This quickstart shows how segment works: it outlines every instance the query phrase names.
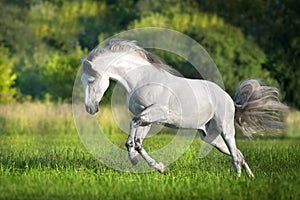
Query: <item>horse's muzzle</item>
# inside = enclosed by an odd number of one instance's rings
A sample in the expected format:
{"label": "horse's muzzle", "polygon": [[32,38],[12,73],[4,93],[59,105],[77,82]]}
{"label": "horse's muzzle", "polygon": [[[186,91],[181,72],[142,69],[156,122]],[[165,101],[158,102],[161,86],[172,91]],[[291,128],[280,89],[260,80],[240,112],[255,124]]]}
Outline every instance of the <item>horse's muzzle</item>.
{"label": "horse's muzzle", "polygon": [[99,109],[97,105],[92,107],[88,106],[85,107],[87,112],[92,115],[93,115],[99,111]]}

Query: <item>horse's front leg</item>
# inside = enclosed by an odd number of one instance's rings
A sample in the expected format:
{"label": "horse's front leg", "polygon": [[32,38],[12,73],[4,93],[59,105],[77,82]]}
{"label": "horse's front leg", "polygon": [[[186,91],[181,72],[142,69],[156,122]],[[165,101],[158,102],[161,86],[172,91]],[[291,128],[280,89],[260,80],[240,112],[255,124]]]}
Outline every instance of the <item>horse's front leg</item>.
{"label": "horse's front leg", "polygon": [[135,165],[139,162],[140,158],[140,153],[139,155],[138,149],[140,149],[142,145],[142,143],[144,139],[148,133],[151,127],[151,125],[143,126],[136,126],[133,124],[137,123],[133,119],[130,125],[130,133],[127,140],[126,145],[128,151],[128,155],[129,159],[133,165]]}
{"label": "horse's front leg", "polygon": [[142,145],[142,142],[143,140],[147,134],[150,128],[150,126],[148,126],[142,127],[144,126],[139,126],[137,129],[135,141],[135,148],[138,153],[145,159],[149,166],[153,167],[157,170],[162,173],[164,173],[167,171],[167,167],[162,163],[159,163],[154,160],[145,150]]}
{"label": "horse's front leg", "polygon": [[139,161],[140,156],[139,155],[138,151],[136,151],[135,146],[135,139],[137,131],[137,128],[134,123],[135,123],[133,119],[130,124],[130,132],[125,145],[126,145],[128,151],[128,155],[129,159],[133,165],[136,165]]}
{"label": "horse's front leg", "polygon": [[136,130],[134,140],[134,147],[135,151],[133,151],[129,152],[129,159],[130,159],[132,164],[136,165],[139,161],[140,158],[139,149],[141,149],[142,145],[142,143],[144,139],[148,133],[151,127],[151,125],[146,125],[148,126],[139,126],[131,129],[134,130],[134,129]]}
{"label": "horse's front leg", "polygon": [[[167,108],[159,105],[152,105],[146,109],[132,120],[130,126],[130,133],[129,137],[133,137],[135,142],[134,145],[135,149],[145,160],[148,164],[149,166],[153,167],[159,171],[159,172],[164,173],[167,171],[167,167],[162,163],[159,163],[154,160],[145,150],[142,145],[142,142],[149,130],[152,123],[159,122],[163,122],[166,120],[167,112]],[[132,149],[131,150],[132,146],[130,142],[129,153],[129,157],[135,162],[137,157],[135,152],[131,153]]]}

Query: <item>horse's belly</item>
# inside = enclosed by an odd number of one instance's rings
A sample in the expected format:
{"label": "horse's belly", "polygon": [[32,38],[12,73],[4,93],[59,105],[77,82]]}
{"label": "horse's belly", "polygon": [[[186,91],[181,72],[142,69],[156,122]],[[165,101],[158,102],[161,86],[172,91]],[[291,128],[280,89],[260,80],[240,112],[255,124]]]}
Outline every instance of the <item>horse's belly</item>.
{"label": "horse's belly", "polygon": [[213,116],[214,115],[213,110],[213,106],[209,99],[188,98],[178,101],[177,99],[177,103],[173,104],[170,105],[169,113],[170,111],[168,122],[169,124],[173,124],[177,127],[180,128],[199,129],[203,127]]}
{"label": "horse's belly", "polygon": [[213,116],[213,112],[210,110],[206,110],[205,112],[201,112],[201,111],[196,113],[193,111],[189,113],[187,112],[182,115],[179,119],[175,121],[176,126],[180,128],[199,129],[201,129]]}

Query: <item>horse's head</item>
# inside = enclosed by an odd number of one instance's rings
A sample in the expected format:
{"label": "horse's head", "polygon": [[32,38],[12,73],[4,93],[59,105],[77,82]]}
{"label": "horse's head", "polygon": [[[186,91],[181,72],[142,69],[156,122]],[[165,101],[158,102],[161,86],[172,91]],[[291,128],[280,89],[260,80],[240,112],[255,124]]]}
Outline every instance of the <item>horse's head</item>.
{"label": "horse's head", "polygon": [[87,112],[93,115],[94,114],[99,110],[98,106],[100,101],[103,96],[109,85],[109,77],[103,73],[96,71],[93,65],[93,63],[86,59],[83,60],[83,63],[81,81],[82,81],[84,92],[84,101],[86,109]]}

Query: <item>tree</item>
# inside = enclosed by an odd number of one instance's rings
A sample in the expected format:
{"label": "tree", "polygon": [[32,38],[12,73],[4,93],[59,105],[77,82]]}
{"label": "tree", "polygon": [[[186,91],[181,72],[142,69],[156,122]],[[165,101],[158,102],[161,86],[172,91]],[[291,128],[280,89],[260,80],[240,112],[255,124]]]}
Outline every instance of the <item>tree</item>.
{"label": "tree", "polygon": [[[200,0],[189,0],[185,1],[173,0],[154,1],[148,0],[108,0],[100,1],[86,0],[74,1],[52,0],[43,1],[31,0],[1,0],[0,5],[0,40],[1,46],[5,47],[14,58],[13,74],[17,76],[13,84],[23,95],[31,95],[34,99],[43,97],[46,93],[50,93],[56,99],[59,91],[51,89],[50,79],[46,79],[45,73],[49,76],[51,70],[46,72],[44,67],[48,68],[51,59],[57,59],[59,66],[67,66],[67,58],[76,52],[77,45],[91,50],[102,40],[127,28],[156,26],[170,28],[183,32],[195,39],[204,46],[216,63],[222,75],[228,91],[232,93],[237,84],[244,79],[252,77],[259,78],[270,84],[280,85],[281,91],[285,91],[285,99],[292,105],[300,109],[300,93],[296,91],[300,86],[299,76],[300,54],[300,39],[299,35],[300,29],[300,1],[294,0],[269,1],[259,0],[248,1],[232,0],[216,0],[212,1]],[[191,66],[187,67],[188,63],[174,55],[160,51],[154,51],[167,61],[170,65],[174,66],[187,77],[196,78],[196,73]],[[62,57],[67,57],[64,62]]]}
{"label": "tree", "polygon": [[72,92],[73,86],[79,67],[81,63],[80,58],[81,57],[87,54],[87,52],[82,51],[78,44],[76,48],[72,53],[55,52],[45,57],[45,58],[41,64],[40,69],[41,67],[41,75],[47,89],[43,93],[48,93],[52,96],[52,100],[65,99],[70,100],[72,96]]}
{"label": "tree", "polygon": [[[45,1],[35,5],[31,6],[28,16],[28,20],[29,26],[36,37],[41,41],[58,50],[66,52],[74,49],[79,39],[87,45],[95,45],[97,42],[97,37],[102,26],[101,25],[104,21],[102,18],[106,12],[106,3],[98,3],[94,1],[62,1],[58,3]],[[93,25],[93,29],[89,27]],[[88,30],[85,30],[87,26]]]}
{"label": "tree", "polygon": [[5,47],[9,49],[10,53],[14,54],[18,54],[18,53],[22,54],[27,51],[31,49],[36,43],[35,37],[33,37],[27,24],[25,23],[28,10],[10,3],[6,3],[0,2],[0,43]]}
{"label": "tree", "polygon": [[5,48],[1,46],[0,47],[0,103],[6,103],[11,102],[14,100],[14,96],[16,93],[16,89],[12,87],[16,78],[16,75],[12,73],[13,62],[12,59],[9,59],[9,51]]}
{"label": "tree", "polygon": [[229,23],[241,28],[245,34],[252,37],[266,54],[267,60],[263,67],[270,72],[271,77],[276,79],[280,85],[281,91],[285,93],[285,100],[287,101],[293,106],[300,108],[300,94],[298,90],[300,83],[299,79],[300,73],[299,67],[300,63],[300,1],[296,0],[267,1],[263,0],[244,1],[236,0],[229,0],[225,1],[221,0],[208,1],[204,0],[197,0],[198,6],[202,12],[213,12],[221,16]]}
{"label": "tree", "polygon": [[[35,4],[31,4],[23,17],[28,31],[23,33],[35,39],[26,40],[28,48],[17,48],[15,52],[17,58],[14,68],[18,76],[16,83],[22,94],[31,96],[34,100],[44,98],[45,94],[50,94],[54,100],[61,99],[70,99],[76,72],[80,64],[80,57],[85,56],[86,52],[79,51],[80,47],[79,42],[86,48],[92,48],[98,44],[98,35],[102,29],[102,24],[106,24],[104,16],[106,12],[106,7],[105,2],[85,1],[65,1],[56,0],[52,1],[41,1]],[[17,36],[19,33],[13,30],[11,38],[22,38]],[[13,40],[9,40],[11,45],[13,46]]]}
{"label": "tree", "polygon": [[[206,14],[198,12],[188,13],[181,12],[180,10],[172,9],[171,12],[165,11],[163,14],[159,13],[151,13],[143,17],[139,20],[135,20],[129,27],[134,28],[147,27],[152,26],[170,28],[187,34],[196,40],[206,49],[217,65],[223,79],[227,91],[232,95],[239,83],[245,79],[254,78],[261,79],[269,83],[275,83],[275,81],[269,78],[269,74],[267,70],[262,69],[262,65],[267,61],[264,52],[249,38],[245,38],[241,30],[225,23],[223,19],[213,14]],[[183,67],[187,64],[183,62],[171,62],[176,60],[171,56],[164,59],[169,62],[169,64],[176,67],[182,73],[192,78],[197,78],[193,76],[192,67]]]}

